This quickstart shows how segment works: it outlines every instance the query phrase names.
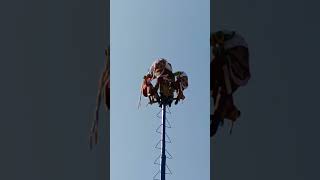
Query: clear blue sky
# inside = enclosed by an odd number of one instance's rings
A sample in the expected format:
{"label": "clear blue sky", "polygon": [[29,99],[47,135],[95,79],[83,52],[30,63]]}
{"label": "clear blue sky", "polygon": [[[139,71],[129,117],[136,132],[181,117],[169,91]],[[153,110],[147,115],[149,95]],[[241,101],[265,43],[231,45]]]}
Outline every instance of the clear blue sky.
{"label": "clear blue sky", "polygon": [[174,71],[181,70],[185,71],[189,77],[189,87],[185,92],[186,99],[183,104],[170,108],[172,115],[167,115],[173,127],[167,131],[173,142],[166,147],[175,158],[167,161],[169,167],[173,171],[173,175],[168,175],[167,180],[193,180],[197,179],[204,180],[209,180],[210,160],[209,119],[210,110],[209,85],[209,62],[210,57],[209,38],[210,34],[209,7],[209,0],[118,0],[111,0],[111,104],[111,120],[110,127],[111,131],[110,150],[111,180],[151,180],[159,167],[152,163],[161,152],[154,148],[161,136],[154,132],[160,123],[156,116],[160,109],[157,105],[145,106],[147,99],[142,98],[142,109],[137,109],[140,92],[139,91],[142,78],[153,61],[159,57],[167,58],[172,65]]}

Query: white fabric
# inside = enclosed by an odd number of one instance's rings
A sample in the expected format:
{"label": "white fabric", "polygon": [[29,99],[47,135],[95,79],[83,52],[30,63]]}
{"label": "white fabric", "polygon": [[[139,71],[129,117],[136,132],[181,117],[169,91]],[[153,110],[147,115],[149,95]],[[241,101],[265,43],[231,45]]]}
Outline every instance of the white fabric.
{"label": "white fabric", "polygon": [[149,73],[156,77],[157,78],[158,78],[163,74],[164,70],[159,74],[156,74],[154,73],[156,64],[160,63],[159,62],[164,60],[165,62],[165,69],[170,70],[168,71],[172,72],[172,67],[170,63],[169,64],[167,60],[163,58],[160,58],[155,61],[153,63],[149,69]]}
{"label": "white fabric", "polygon": [[180,83],[182,87],[184,90],[188,88],[188,86],[184,83]]}
{"label": "white fabric", "polygon": [[[183,89],[187,89],[188,85],[188,84],[185,80],[181,80],[180,85]],[[181,70],[181,74],[176,77],[179,78],[186,77],[188,80],[188,77],[186,73],[182,71]]]}
{"label": "white fabric", "polygon": [[180,77],[187,77],[187,74],[186,73],[182,71],[182,74],[180,74]]}
{"label": "white fabric", "polygon": [[[224,47],[226,50],[229,49],[239,46],[242,46],[248,48],[248,45],[244,38],[239,34],[236,32],[232,39],[228,40],[224,42]],[[224,33],[228,34],[231,32],[227,31],[224,31]]]}
{"label": "white fabric", "polygon": [[165,68],[172,72],[172,67],[170,63],[166,62],[166,64]]}

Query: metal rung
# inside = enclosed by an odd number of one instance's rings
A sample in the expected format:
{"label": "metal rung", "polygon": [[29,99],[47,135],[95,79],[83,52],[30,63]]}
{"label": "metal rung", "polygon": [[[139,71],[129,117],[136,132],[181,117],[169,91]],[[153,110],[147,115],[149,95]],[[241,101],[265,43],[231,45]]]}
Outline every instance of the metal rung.
{"label": "metal rung", "polygon": [[159,165],[160,165],[160,163],[156,161],[159,161],[161,156],[160,154],[156,159],[155,158],[154,164]]}
{"label": "metal rung", "polygon": [[160,172],[161,171],[156,171],[158,172],[154,175],[153,180],[161,180],[156,178],[157,176]]}
{"label": "metal rung", "polygon": [[173,159],[173,156],[166,150],[165,150],[167,154],[168,155],[170,155],[166,158],[170,159]]}

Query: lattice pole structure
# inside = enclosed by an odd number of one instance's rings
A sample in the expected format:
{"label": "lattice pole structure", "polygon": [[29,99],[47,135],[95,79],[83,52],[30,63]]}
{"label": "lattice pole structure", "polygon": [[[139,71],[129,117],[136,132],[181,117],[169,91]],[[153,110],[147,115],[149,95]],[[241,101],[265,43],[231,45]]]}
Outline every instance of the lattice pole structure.
{"label": "lattice pole structure", "polygon": [[[161,124],[158,128],[156,132],[160,133],[161,134],[161,138],[159,142],[157,143],[156,148],[161,150],[161,153],[155,161],[155,164],[159,165],[160,167],[159,171],[156,174],[153,179],[156,180],[165,180],[166,178],[166,174],[172,174],[171,170],[168,168],[167,163],[166,164],[167,159],[172,159],[172,158],[171,154],[167,151],[166,147],[166,143],[171,143],[171,139],[170,138],[167,134],[166,132],[166,128],[171,128],[171,126],[166,116],[167,112],[167,106],[169,105],[168,101],[161,101]],[[160,179],[156,178],[159,174],[160,175]],[[162,145],[159,147],[160,143]],[[159,161],[159,162],[156,161],[160,160]],[[161,132],[160,130],[161,127]],[[168,169],[168,173],[167,171]]]}
{"label": "lattice pole structure", "polygon": [[165,180],[166,170],[166,104],[162,104],[162,136],[161,143],[162,141],[161,150],[161,160],[160,167],[161,179],[159,180]]}

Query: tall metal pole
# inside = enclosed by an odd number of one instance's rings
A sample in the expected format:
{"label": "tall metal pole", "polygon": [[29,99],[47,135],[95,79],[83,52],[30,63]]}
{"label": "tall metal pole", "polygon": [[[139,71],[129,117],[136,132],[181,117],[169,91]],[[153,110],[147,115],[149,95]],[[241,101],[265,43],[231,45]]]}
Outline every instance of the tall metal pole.
{"label": "tall metal pole", "polygon": [[165,129],[166,131],[166,103],[163,103],[162,106],[162,135],[161,142],[162,140],[161,147],[161,157],[160,170],[161,176],[160,180],[165,180],[166,168],[166,139],[165,141],[166,134]]}

